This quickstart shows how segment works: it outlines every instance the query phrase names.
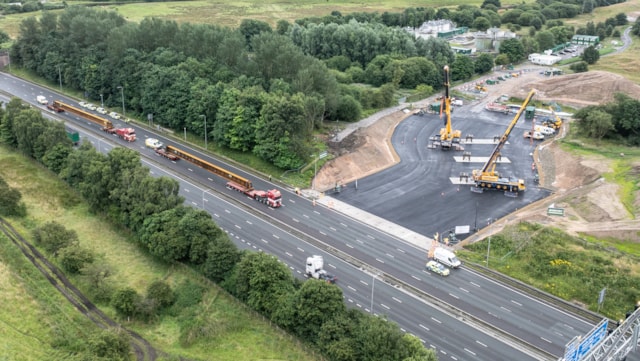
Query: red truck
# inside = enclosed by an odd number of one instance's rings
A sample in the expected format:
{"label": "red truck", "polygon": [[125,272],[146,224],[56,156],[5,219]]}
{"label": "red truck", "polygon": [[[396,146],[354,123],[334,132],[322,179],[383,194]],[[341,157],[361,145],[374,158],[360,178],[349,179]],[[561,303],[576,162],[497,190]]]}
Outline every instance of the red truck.
{"label": "red truck", "polygon": [[247,187],[232,181],[226,183],[227,188],[241,192],[256,200],[269,206],[273,208],[279,208],[282,204],[282,198],[280,190],[274,189],[265,191],[261,190],[257,190],[252,188],[247,188]]}
{"label": "red truck", "polygon": [[126,141],[131,142],[135,141],[136,139],[135,129],[131,128],[103,128],[103,132],[104,131],[110,134],[114,134],[123,139]]}

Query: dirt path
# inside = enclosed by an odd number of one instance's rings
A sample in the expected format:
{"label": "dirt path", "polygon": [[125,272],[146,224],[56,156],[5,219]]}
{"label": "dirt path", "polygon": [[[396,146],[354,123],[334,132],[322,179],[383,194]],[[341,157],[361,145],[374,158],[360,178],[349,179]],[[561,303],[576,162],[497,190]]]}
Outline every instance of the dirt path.
{"label": "dirt path", "polygon": [[[619,199],[620,188],[615,184],[606,182],[601,176],[610,170],[609,159],[586,158],[565,152],[553,141],[546,141],[537,149],[535,157],[541,177],[541,185],[553,191],[552,196],[508,216],[494,224],[493,232],[497,232],[505,225],[525,220],[555,226],[575,235],[585,233],[601,237],[605,236],[640,242],[640,221],[635,220]],[[551,77],[545,77],[539,74],[544,67],[531,66],[511,71],[518,73],[518,77],[489,86],[486,93],[478,95],[477,99],[466,105],[474,112],[483,112],[485,104],[504,94],[514,97],[524,98],[532,88],[537,90],[536,100],[553,101],[578,108],[593,104],[600,104],[612,101],[614,92],[623,92],[635,98],[640,98],[640,87],[615,74],[603,72],[591,72]],[[375,115],[346,132],[330,144],[331,153],[336,157],[325,164],[316,176],[316,187],[321,190],[333,187],[336,181],[347,183],[380,171],[399,162],[399,158],[390,142],[395,127],[412,113],[400,106]],[[565,217],[547,216],[547,208],[551,205],[565,209]],[[472,91],[476,82],[485,81],[487,77],[456,87],[456,91]],[[436,96],[413,104],[413,109],[424,107],[434,100]],[[563,134],[570,130],[571,122],[565,122]],[[635,167],[640,174],[640,164]]]}

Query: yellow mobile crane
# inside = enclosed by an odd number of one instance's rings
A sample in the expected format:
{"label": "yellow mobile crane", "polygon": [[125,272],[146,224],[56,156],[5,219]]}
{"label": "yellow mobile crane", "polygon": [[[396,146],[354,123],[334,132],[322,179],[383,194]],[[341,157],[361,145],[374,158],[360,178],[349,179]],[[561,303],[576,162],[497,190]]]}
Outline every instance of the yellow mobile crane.
{"label": "yellow mobile crane", "polygon": [[450,81],[449,76],[449,68],[446,64],[444,67],[444,84],[445,94],[442,100],[441,113],[444,112],[445,116],[445,121],[444,123],[445,127],[440,129],[440,149],[447,150],[451,149],[453,143],[460,143],[461,131],[459,130],[452,130],[451,121],[451,100],[449,92]]}
{"label": "yellow mobile crane", "polygon": [[482,193],[484,189],[492,189],[504,191],[505,195],[515,197],[519,194],[517,193],[525,190],[524,179],[504,178],[500,177],[499,173],[495,169],[501,150],[524,110],[531,100],[536,91],[532,89],[506,130],[481,170],[473,170],[472,176],[475,186],[471,187],[471,191],[478,193]]}

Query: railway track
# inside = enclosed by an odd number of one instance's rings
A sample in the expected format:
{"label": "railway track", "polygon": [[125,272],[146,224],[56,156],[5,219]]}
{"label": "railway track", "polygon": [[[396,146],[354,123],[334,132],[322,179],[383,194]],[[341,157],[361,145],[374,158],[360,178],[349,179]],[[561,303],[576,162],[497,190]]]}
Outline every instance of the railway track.
{"label": "railway track", "polygon": [[47,279],[75,308],[99,327],[104,329],[109,328],[120,328],[126,331],[130,337],[131,343],[131,347],[135,354],[137,361],[155,361],[158,356],[157,350],[146,340],[141,336],[135,332],[127,329],[111,319],[100,310],[70,282],[59,268],[52,264],[31,244],[27,241],[4,219],[0,217],[0,229],[21,251],[25,256]]}

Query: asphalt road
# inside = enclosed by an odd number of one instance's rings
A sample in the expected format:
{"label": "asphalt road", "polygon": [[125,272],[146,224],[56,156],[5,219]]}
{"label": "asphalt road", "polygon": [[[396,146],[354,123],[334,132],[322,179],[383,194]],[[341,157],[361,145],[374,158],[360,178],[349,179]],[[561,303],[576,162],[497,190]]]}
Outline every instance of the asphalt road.
{"label": "asphalt road", "polygon": [[[329,265],[328,269],[338,275],[347,304],[370,312],[372,298],[374,313],[387,315],[404,329],[418,336],[428,345],[433,345],[439,352],[460,359],[527,359],[531,357],[497,339],[492,338],[470,326],[464,318],[438,313],[439,309],[446,309],[451,306],[461,309],[521,339],[556,355],[560,355],[566,342],[577,334],[583,334],[590,329],[591,325],[465,269],[456,272],[444,280],[423,271],[425,258],[423,251],[364,224],[322,207],[313,207],[309,201],[295,195],[287,188],[282,189],[285,206],[278,210],[271,209],[240,194],[224,189],[224,182],[201,169],[183,161],[172,162],[157,156],[149,149],[144,148],[143,140],[150,135],[166,143],[186,147],[144,129],[137,128],[138,142],[126,143],[112,136],[101,137],[97,126],[87,121],[79,120],[83,127],[87,127],[82,137],[90,137],[98,149],[107,150],[114,144],[139,150],[154,173],[160,175],[168,166],[173,177],[181,178],[181,192],[194,207],[204,207],[239,246],[268,252],[276,255],[299,276],[303,270],[305,258],[312,254],[322,254]],[[371,275],[333,258],[334,250],[339,250],[371,266],[370,271],[391,275],[444,301],[432,306],[409,295],[402,289],[378,281],[373,288]],[[43,94],[51,98],[55,95],[42,89],[2,75],[0,79],[0,88],[33,103],[37,94]],[[248,174],[258,189],[266,189],[275,186]],[[301,242],[300,237],[315,244]],[[469,337],[460,338],[462,332]],[[245,175],[241,170],[233,170]],[[197,150],[188,150],[197,154]]]}

